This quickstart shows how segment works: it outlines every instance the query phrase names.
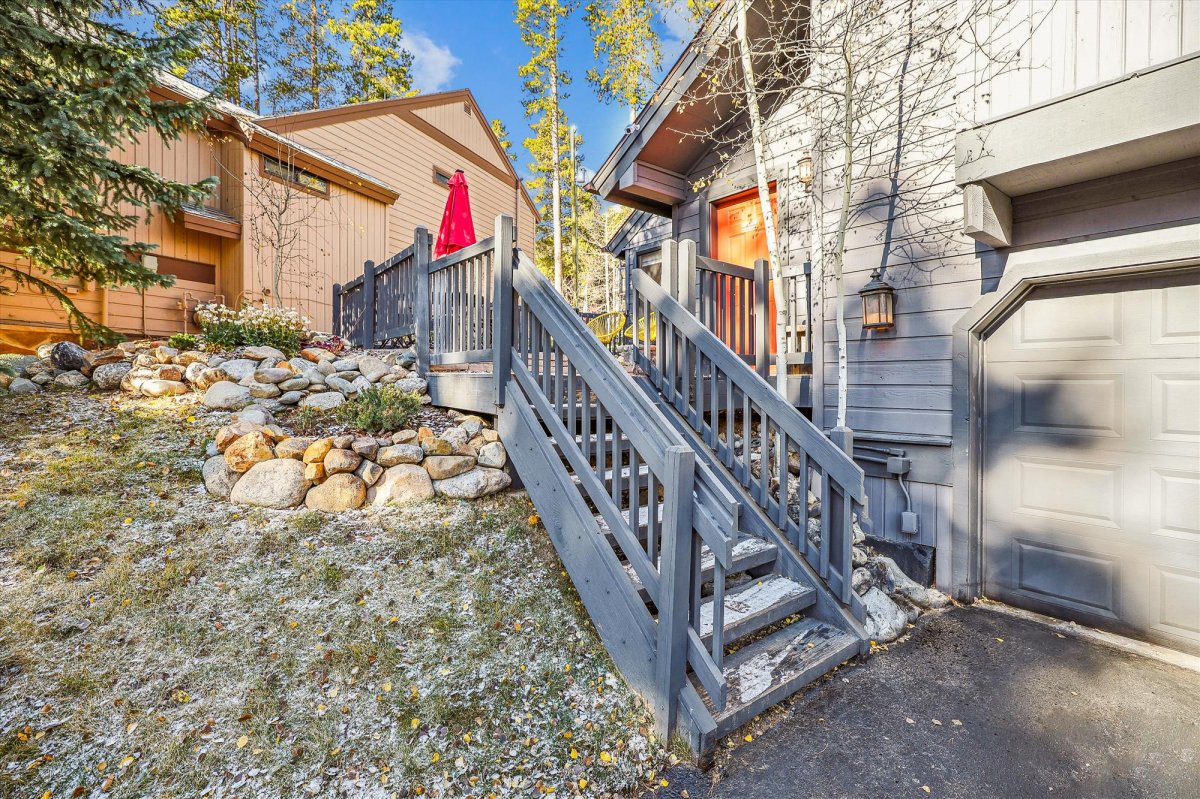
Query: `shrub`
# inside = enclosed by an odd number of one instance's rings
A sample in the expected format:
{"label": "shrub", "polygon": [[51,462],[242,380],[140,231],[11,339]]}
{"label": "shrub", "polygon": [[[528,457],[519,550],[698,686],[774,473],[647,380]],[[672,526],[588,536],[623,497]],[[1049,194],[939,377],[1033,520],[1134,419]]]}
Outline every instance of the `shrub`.
{"label": "shrub", "polygon": [[247,305],[237,310],[217,303],[208,303],[197,306],[196,315],[208,349],[231,349],[239,345],[272,346],[291,356],[298,351],[302,342],[309,334],[307,326],[308,321],[297,310]]}
{"label": "shrub", "polygon": [[421,408],[421,396],[413,392],[405,392],[392,385],[377,385],[361,392],[353,399],[346,402],[334,409],[334,416],[340,422],[355,429],[373,433],[398,430],[406,426]]}
{"label": "shrub", "polygon": [[181,350],[195,350],[197,341],[196,336],[186,333],[178,333],[169,337],[168,342],[168,346]]}

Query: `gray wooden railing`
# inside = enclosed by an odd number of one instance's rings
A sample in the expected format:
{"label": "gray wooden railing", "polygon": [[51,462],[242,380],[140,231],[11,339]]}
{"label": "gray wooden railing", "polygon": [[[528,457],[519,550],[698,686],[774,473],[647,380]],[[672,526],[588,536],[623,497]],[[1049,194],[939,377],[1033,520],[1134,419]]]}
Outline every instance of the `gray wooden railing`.
{"label": "gray wooden railing", "polygon": [[369,260],[365,262],[363,274],[346,283],[333,285],[333,311],[334,333],[361,347],[370,348],[415,335],[418,303],[418,277],[429,262],[428,235],[419,227],[410,246],[378,265]]}
{"label": "gray wooden railing", "polygon": [[[792,548],[801,554],[843,603],[862,619],[862,602],[851,587],[852,512],[861,510],[866,498],[862,470],[756,372],[726,347],[720,339],[648,275],[641,272],[632,276],[633,358],[665,399],[676,409],[759,507],[764,510]],[[810,493],[814,489],[820,503],[818,532],[808,532]],[[645,334],[654,326],[653,339]],[[755,440],[759,442],[758,453],[753,452]]]}

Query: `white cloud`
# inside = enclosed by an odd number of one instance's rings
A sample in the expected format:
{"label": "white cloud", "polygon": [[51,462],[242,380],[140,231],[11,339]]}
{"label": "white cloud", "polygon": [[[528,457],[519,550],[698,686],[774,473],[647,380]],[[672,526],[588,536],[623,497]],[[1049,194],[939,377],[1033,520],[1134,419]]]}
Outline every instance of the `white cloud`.
{"label": "white cloud", "polygon": [[457,67],[463,62],[452,53],[449,47],[435,42],[427,35],[419,31],[409,31],[404,34],[403,47],[413,54],[413,76],[414,86],[422,92],[436,92],[446,89],[453,78]]}

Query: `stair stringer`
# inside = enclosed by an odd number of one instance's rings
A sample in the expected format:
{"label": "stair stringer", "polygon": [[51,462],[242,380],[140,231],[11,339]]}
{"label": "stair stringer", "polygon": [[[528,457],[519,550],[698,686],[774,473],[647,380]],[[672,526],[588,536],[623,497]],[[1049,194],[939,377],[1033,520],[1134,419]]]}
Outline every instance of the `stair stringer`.
{"label": "stair stringer", "polygon": [[[576,487],[517,381],[509,378],[505,405],[497,408],[497,426],[508,452],[508,457],[524,485],[559,556],[615,665],[631,688],[651,706],[655,695],[656,623],[600,530],[591,510]],[[705,726],[703,719],[698,722],[687,713],[689,726]],[[710,716],[706,726],[716,726]],[[698,708],[708,717],[702,703]]]}
{"label": "stair stringer", "polygon": [[805,613],[855,636],[860,642],[859,654],[865,654],[869,649],[869,640],[864,627],[848,608],[841,603],[818,573],[771,520],[741,484],[732,476],[703,439],[680,415],[677,409],[665,400],[650,380],[642,374],[632,378],[642,391],[659,407],[697,455],[697,462],[705,464],[742,505],[741,524],[743,530],[775,544],[777,548],[777,563],[783,576],[812,586],[816,593],[816,603]]}

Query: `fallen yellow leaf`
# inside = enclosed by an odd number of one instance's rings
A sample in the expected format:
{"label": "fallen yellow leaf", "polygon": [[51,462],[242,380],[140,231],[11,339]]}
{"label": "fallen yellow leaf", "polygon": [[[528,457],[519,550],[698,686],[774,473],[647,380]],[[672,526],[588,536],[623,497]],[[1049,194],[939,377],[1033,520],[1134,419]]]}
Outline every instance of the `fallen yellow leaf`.
{"label": "fallen yellow leaf", "polygon": [[245,735],[241,735],[237,740],[236,744],[238,749],[244,748],[248,743],[248,737]]}

